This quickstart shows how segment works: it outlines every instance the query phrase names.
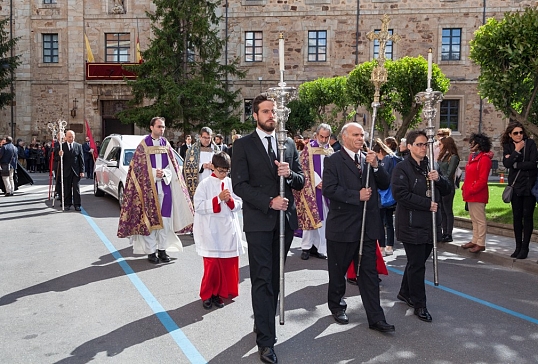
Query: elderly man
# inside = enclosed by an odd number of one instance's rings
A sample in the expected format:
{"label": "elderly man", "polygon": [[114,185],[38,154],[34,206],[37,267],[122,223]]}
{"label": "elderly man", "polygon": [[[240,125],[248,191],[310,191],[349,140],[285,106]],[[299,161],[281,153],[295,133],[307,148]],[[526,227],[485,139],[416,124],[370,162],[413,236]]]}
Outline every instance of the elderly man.
{"label": "elderly man", "polygon": [[[60,166],[63,162],[63,177],[64,207],[65,211],[70,210],[72,204],[74,206],[76,211],[81,211],[80,180],[84,175],[85,165],[84,166],[83,152],[81,144],[75,142],[75,132],[69,129],[65,134],[65,142],[56,146],[55,151],[55,160]],[[63,161],[61,164],[59,161],[63,156]]]}
{"label": "elderly man", "polygon": [[[343,299],[346,288],[345,274],[354,256],[359,254],[364,204],[366,204],[366,217],[362,256],[358,274],[358,284],[370,329],[382,332],[391,332],[395,330],[394,326],[387,323],[380,302],[379,283],[376,262],[377,241],[381,233],[378,194],[377,189],[387,189],[390,183],[388,174],[378,163],[377,157],[373,151],[363,152],[364,130],[359,123],[347,123],[342,129],[343,148],[325,159],[322,191],[323,195],[330,200],[329,210],[326,222],[326,235],[327,239],[329,283],[328,288],[328,306],[336,322],[347,325],[349,321],[346,313],[347,305]],[[367,186],[367,170],[372,167]]]}
{"label": "elderly man", "polygon": [[325,223],[328,211],[328,199],[322,196],[322,182],[324,158],[332,154],[333,150],[329,145],[329,141],[332,131],[330,125],[323,123],[317,127],[315,137],[306,144],[300,155],[300,159],[301,167],[305,175],[305,184],[303,189],[299,191],[294,191],[294,195],[297,202],[297,210],[299,222],[299,228],[303,230],[301,249],[302,248],[301,259],[308,260],[311,255],[326,260],[327,248],[325,234]]}
{"label": "elderly man", "polygon": [[200,134],[200,139],[187,150],[183,170],[185,179],[191,199],[193,199],[194,194],[200,181],[210,176],[213,169],[211,162],[213,154],[219,151],[218,147],[211,140],[212,130],[208,127],[202,127]]}
{"label": "elderly man", "polygon": [[165,129],[165,119],[161,117],[154,117],[150,123],[151,134],[142,140],[135,151],[129,167],[117,235],[121,238],[129,237],[135,254],[147,254],[149,262],[156,264],[160,262],[170,262],[170,258],[165,250],[173,246],[178,250],[182,250],[181,242],[175,232],[193,223],[193,208],[178,166],[169,143],[163,136]]}

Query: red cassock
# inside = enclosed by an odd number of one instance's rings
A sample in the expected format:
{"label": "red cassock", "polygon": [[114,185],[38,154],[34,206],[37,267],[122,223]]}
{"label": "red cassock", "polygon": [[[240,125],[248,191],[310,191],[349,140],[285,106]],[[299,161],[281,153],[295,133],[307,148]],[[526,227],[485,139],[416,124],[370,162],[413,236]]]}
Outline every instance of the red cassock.
{"label": "red cassock", "polygon": [[[388,271],[382,255],[380,249],[379,244],[377,241],[376,260],[376,266],[378,274],[388,275]],[[347,271],[347,278],[350,279],[356,278],[356,273],[355,271],[353,262],[352,261]]]}

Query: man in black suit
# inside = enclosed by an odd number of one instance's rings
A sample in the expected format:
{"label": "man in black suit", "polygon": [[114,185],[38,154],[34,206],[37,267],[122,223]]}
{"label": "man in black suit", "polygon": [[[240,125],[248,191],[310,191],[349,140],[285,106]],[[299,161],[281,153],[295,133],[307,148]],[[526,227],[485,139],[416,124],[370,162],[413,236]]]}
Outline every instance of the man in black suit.
{"label": "man in black suit", "polygon": [[[253,100],[253,116],[257,123],[257,128],[253,133],[235,141],[232,163],[232,180],[234,192],[243,199],[243,208],[244,230],[247,238],[250,270],[252,303],[254,314],[256,338],[261,360],[267,363],[277,363],[277,358],[273,348],[276,339],[275,332],[275,317],[279,291],[279,263],[280,259],[279,240],[279,219],[280,211],[285,211],[285,252],[287,256],[293,237],[293,231],[298,228],[296,208],[291,189],[301,190],[304,184],[304,175],[300,167],[298,152],[292,139],[288,138],[285,143],[285,162],[280,163],[277,159],[277,142],[275,136],[275,126],[273,102],[260,94]],[[285,197],[280,197],[279,176],[285,177]]]}
{"label": "man in black suit", "polygon": [[93,153],[94,151],[90,144],[90,139],[88,136],[85,138],[85,142],[82,146],[83,151],[84,155],[84,163],[86,171],[86,178],[89,179],[93,179],[94,162],[94,158]]}
{"label": "man in black suit", "polygon": [[[364,138],[364,130],[359,123],[347,123],[342,129],[343,148],[324,160],[322,194],[330,200],[328,216],[326,222],[326,232],[329,280],[328,293],[328,306],[336,322],[346,325],[349,321],[346,313],[347,305],[343,299],[346,287],[345,274],[354,256],[358,256],[359,250],[364,203],[367,203],[367,210],[362,258],[358,273],[358,284],[370,329],[382,332],[391,332],[395,330],[394,326],[387,324],[383,310],[380,305],[379,282],[376,267],[376,257],[377,241],[380,237],[381,226],[377,188],[384,189],[389,188],[389,175],[379,164],[375,153],[370,150],[363,152]],[[366,184],[367,169],[371,166],[369,188],[365,188]]]}
{"label": "man in black suit", "polygon": [[63,154],[63,187],[65,196],[64,209],[65,211],[70,210],[71,205],[74,204],[76,211],[81,211],[80,180],[84,175],[84,161],[82,145],[74,141],[75,137],[75,133],[71,130],[67,130],[65,138],[65,142],[61,144],[61,149],[55,155],[55,160],[60,166],[60,158]]}

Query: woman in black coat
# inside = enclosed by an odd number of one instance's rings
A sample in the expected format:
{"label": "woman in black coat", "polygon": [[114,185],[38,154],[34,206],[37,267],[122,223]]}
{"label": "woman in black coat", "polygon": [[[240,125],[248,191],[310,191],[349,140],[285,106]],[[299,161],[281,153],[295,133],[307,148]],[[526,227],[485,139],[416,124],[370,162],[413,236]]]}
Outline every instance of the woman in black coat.
{"label": "woman in black coat", "polygon": [[538,155],[537,146],[534,140],[529,139],[521,122],[511,122],[500,139],[503,147],[503,164],[509,171],[508,180],[508,184],[513,186],[513,193],[511,203],[513,218],[513,225],[516,247],[511,257],[519,259],[524,259],[528,257],[530,239],[533,231],[533,218],[536,200],[530,192],[536,180],[538,172],[537,167],[537,161]]}
{"label": "woman in black coat", "polygon": [[[450,182],[436,170],[429,170],[429,162],[426,156],[428,146],[426,133],[422,131],[412,131],[407,134],[407,146],[410,153],[404,160],[395,166],[391,178],[393,195],[397,203],[396,210],[396,238],[403,243],[407,257],[407,262],[397,298],[405,302],[414,309],[414,313],[422,321],[431,322],[432,318],[426,307],[425,274],[425,264],[433,248],[433,233],[432,212],[436,213],[437,242],[441,240],[441,214],[438,208],[442,196],[447,195],[451,192]],[[430,187],[434,180],[435,192],[435,202],[432,201]]]}

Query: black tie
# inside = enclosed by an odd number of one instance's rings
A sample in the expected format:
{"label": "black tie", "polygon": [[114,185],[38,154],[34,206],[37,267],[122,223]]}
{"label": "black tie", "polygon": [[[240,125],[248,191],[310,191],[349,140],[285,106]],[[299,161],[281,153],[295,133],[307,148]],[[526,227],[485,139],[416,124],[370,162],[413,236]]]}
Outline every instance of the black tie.
{"label": "black tie", "polygon": [[72,150],[71,143],[68,143],[68,148],[70,152]]}
{"label": "black tie", "polygon": [[268,153],[271,163],[274,163],[275,159],[276,161],[276,156],[273,150],[272,145],[272,136],[266,136],[265,138],[267,139],[268,145]]}
{"label": "black tie", "polygon": [[355,163],[359,171],[359,174],[362,175],[362,169],[361,162],[359,160],[359,155],[357,154],[355,154]]}

